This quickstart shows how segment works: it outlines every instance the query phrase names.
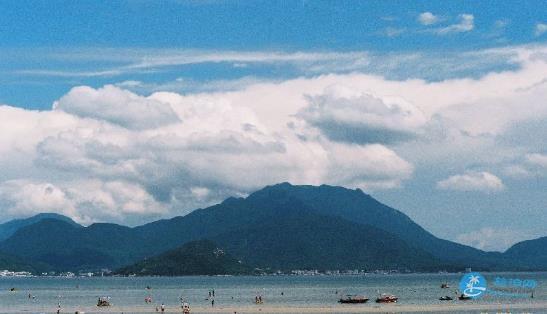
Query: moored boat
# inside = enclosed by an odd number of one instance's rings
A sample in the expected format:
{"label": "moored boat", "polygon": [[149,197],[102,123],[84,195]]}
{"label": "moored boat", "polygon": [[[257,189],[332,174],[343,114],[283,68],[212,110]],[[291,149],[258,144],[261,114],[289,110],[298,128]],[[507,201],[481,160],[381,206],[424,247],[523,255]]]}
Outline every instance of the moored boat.
{"label": "moored boat", "polygon": [[364,296],[360,295],[347,295],[344,297],[339,299],[338,303],[350,304],[365,303],[370,300]]}
{"label": "moored boat", "polygon": [[470,300],[471,298],[472,297],[462,294],[457,298],[460,300]]}
{"label": "moored boat", "polygon": [[398,299],[399,298],[394,295],[388,294],[383,294],[376,299],[376,303],[396,303]]}
{"label": "moored boat", "polygon": [[453,299],[453,298],[449,296],[442,296],[444,297],[440,297],[439,300],[444,301],[454,300]]}

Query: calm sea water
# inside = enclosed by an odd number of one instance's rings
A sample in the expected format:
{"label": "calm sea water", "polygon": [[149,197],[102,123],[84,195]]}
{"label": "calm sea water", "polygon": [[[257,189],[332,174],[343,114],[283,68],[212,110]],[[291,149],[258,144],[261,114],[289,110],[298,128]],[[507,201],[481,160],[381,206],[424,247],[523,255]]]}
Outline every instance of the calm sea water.
{"label": "calm sea water", "polygon": [[[445,295],[455,296],[461,274],[400,274],[380,275],[371,274],[362,276],[275,276],[253,277],[174,277],[120,278],[116,277],[68,278],[0,278],[0,313],[22,312],[35,313],[53,313],[60,299],[63,309],[94,306],[99,296],[109,296],[113,305],[120,311],[136,307],[151,308],[144,303],[144,298],[149,295],[153,298],[153,305],[164,303],[168,307],[178,306],[181,295],[193,306],[207,306],[208,290],[215,289],[215,306],[249,306],[254,300],[255,295],[261,294],[269,306],[307,307],[312,306],[335,306],[339,297],[344,294],[364,294],[373,299],[380,292],[391,293],[400,297],[399,303],[412,305],[443,304],[438,298]],[[498,275],[506,278],[533,279],[538,283],[533,299],[527,298],[493,297],[489,296],[468,302],[487,303],[515,303],[547,301],[547,273],[482,273],[490,283]],[[440,289],[440,283],[449,282],[451,289]],[[17,288],[15,292],[8,291],[13,287]],[[30,292],[35,298],[27,298]],[[374,306],[374,302],[363,306]],[[147,285],[153,289],[147,290]]]}

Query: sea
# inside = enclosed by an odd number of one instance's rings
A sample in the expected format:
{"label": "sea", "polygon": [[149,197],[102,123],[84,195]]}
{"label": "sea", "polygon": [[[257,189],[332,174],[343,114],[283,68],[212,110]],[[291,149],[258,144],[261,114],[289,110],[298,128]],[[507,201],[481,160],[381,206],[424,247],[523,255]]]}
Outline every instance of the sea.
{"label": "sea", "polygon": [[[209,292],[214,291],[215,308],[224,307],[233,309],[253,307],[256,295],[260,295],[268,308],[290,308],[295,313],[299,313],[299,308],[330,308],[329,312],[343,313],[348,305],[338,304],[339,298],[347,294],[365,295],[372,299],[366,304],[360,305],[364,310],[376,306],[374,299],[381,293],[390,293],[399,297],[398,305],[427,306],[435,305],[442,306],[447,303],[470,302],[474,304],[527,304],[540,303],[547,304],[547,273],[520,273],[482,273],[491,288],[500,277],[516,282],[530,280],[537,284],[532,295],[528,291],[519,296],[486,295],[478,299],[469,301],[458,301],[456,297],[460,280],[464,274],[375,274],[353,275],[277,276],[205,276],[169,277],[0,277],[0,313],[55,313],[60,302],[63,311],[70,309],[71,314],[80,308],[87,313],[96,305],[98,297],[109,297],[112,305],[108,311],[112,313],[130,313],[134,311],[144,312],[149,308],[151,313],[155,312],[155,306],[163,304],[168,308],[180,308],[181,297],[193,307],[203,309],[210,306]],[[520,310],[512,313],[547,313],[547,309],[539,309],[537,307],[529,311]],[[440,301],[439,297],[447,295],[455,297],[455,301]],[[146,304],[144,299],[150,295],[153,304]],[[451,288],[441,289],[441,283],[447,283]],[[462,313],[486,313],[488,312],[475,310]],[[396,307],[389,313],[399,313]]]}

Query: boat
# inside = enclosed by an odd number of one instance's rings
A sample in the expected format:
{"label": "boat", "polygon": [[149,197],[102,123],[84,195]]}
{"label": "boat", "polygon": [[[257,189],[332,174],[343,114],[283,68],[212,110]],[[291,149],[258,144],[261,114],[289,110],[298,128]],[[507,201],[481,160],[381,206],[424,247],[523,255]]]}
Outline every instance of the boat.
{"label": "boat", "polygon": [[457,298],[460,300],[470,300],[471,298],[472,297],[462,294]]}
{"label": "boat", "polygon": [[101,297],[98,299],[97,306],[99,307],[103,307],[110,306],[110,298],[108,297]]}
{"label": "boat", "polygon": [[441,286],[441,288],[446,289],[446,288],[450,288],[451,287],[447,284],[449,283],[442,283]]}
{"label": "boat", "polygon": [[453,298],[449,296],[442,296],[444,297],[440,297],[439,300],[444,301],[448,301],[453,300]]}
{"label": "boat", "polygon": [[388,294],[383,294],[376,299],[376,303],[396,303],[398,299],[399,298],[394,295]]}
{"label": "boat", "polygon": [[360,295],[347,295],[344,297],[339,299],[338,303],[350,304],[365,303],[370,300],[364,296]]}

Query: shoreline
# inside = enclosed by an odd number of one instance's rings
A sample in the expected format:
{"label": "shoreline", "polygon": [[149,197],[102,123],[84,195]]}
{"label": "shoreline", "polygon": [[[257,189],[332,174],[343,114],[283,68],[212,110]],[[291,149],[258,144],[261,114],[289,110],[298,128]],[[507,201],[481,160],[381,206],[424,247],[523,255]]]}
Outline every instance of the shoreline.
{"label": "shoreline", "polygon": [[[524,311],[532,310],[534,314],[538,310],[542,310],[542,312],[547,312],[547,301],[538,301],[540,302],[518,303],[502,303],[480,304],[467,303],[465,304],[445,304],[441,305],[437,304],[424,305],[402,304],[387,304],[383,305],[369,304],[358,305],[306,306],[301,307],[283,306],[254,306],[252,305],[240,307],[229,306],[225,307],[220,306],[213,308],[205,306],[191,307],[191,313],[213,314],[218,313],[236,313],[240,314],[261,313],[283,314],[310,313],[337,313],[341,314],[366,313],[424,313],[486,311],[493,311],[507,313],[517,310]],[[102,313],[156,313],[155,306],[114,306],[99,308],[95,306],[81,307],[71,307],[63,308],[61,313],[74,313],[78,311],[89,314]],[[57,310],[54,307],[50,308],[32,309],[24,307],[14,311],[4,312],[0,309],[0,313],[53,313]],[[165,313],[182,313],[180,307],[171,306],[166,308]]]}
{"label": "shoreline", "polygon": [[[216,275],[177,275],[173,276],[161,275],[148,275],[144,276],[116,275],[94,276],[83,276],[77,275],[73,276],[51,275],[40,275],[14,276],[0,275],[0,279],[35,278],[42,279],[48,279],[52,278],[56,279],[60,278],[67,279],[79,279],[114,278],[181,278],[204,277],[257,277],[255,278],[264,277],[352,277],[381,276],[395,276],[432,275],[447,276],[464,274],[465,270],[458,272],[389,272],[385,273],[379,272],[368,272],[356,274],[343,273],[337,274],[317,273],[319,274],[279,274],[275,273],[257,274],[252,274]],[[538,270],[534,271],[526,270],[517,270],[511,271],[507,270],[501,271],[479,271],[483,274],[512,274],[516,273],[521,274],[542,274],[547,273],[547,270]]]}

